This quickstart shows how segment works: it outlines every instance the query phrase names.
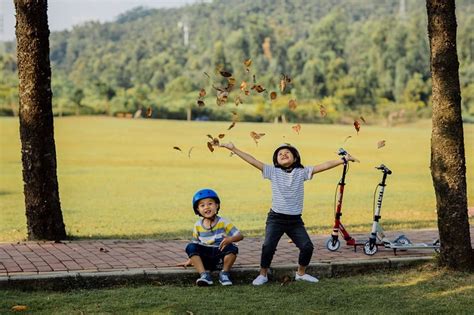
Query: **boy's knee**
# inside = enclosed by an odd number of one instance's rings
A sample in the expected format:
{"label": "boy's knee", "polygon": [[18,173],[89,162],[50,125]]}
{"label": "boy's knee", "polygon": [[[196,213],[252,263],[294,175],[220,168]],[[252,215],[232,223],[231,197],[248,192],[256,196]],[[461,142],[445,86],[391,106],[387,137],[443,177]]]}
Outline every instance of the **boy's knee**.
{"label": "boy's knee", "polygon": [[229,244],[224,248],[223,252],[225,256],[231,254],[237,255],[238,253],[238,247],[233,244]]}
{"label": "boy's knee", "polygon": [[194,243],[189,243],[186,247],[186,249],[185,250],[189,258],[195,255],[199,255],[199,245]]}

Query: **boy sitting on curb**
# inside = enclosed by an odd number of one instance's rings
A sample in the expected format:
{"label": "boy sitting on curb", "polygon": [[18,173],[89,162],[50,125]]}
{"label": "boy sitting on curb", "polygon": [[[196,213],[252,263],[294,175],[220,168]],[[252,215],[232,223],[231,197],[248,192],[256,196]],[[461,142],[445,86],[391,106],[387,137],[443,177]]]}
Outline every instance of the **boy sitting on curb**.
{"label": "boy sitting on curb", "polygon": [[229,272],[236,259],[238,252],[238,248],[233,243],[238,242],[244,238],[239,230],[228,220],[217,215],[220,208],[220,200],[216,192],[210,189],[202,189],[195,193],[193,200],[193,208],[195,213],[202,217],[196,222],[194,226],[192,242],[187,245],[186,252],[192,264],[200,275],[196,282],[197,286],[207,286],[213,284],[210,271],[219,269],[221,263],[222,265],[222,270],[219,274],[219,282],[223,285],[232,285]]}

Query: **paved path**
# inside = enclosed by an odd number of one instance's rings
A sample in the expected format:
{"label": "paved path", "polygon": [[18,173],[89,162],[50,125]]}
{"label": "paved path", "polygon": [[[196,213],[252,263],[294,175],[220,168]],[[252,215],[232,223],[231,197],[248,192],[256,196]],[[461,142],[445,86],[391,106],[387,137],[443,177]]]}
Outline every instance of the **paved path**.
{"label": "paved path", "polygon": [[[177,264],[186,260],[184,249],[188,241],[184,240],[85,240],[87,241],[43,242],[0,243],[0,280],[10,276],[25,275],[31,276],[36,275],[70,272],[96,272],[96,273],[125,270],[156,269],[160,270],[175,269]],[[325,247],[325,241],[329,236],[311,236],[316,249],[313,256],[312,263],[323,262],[339,262],[386,258],[394,258],[393,250],[380,248],[374,256],[366,256],[360,246],[355,253],[354,247],[347,247],[343,241],[340,249],[336,252],[330,252]],[[239,254],[235,267],[258,267],[260,258],[262,239],[248,237],[239,243]],[[298,249],[284,236],[280,242],[273,261],[272,266],[297,264]],[[412,230],[404,233],[413,243],[418,242],[432,243],[438,237],[437,230]],[[397,251],[397,257],[431,257],[435,252],[430,249],[414,250],[402,251]],[[367,234],[354,235],[356,239],[367,239]],[[387,235],[392,239],[401,233],[391,232]],[[474,228],[471,228],[471,243],[474,243]]]}

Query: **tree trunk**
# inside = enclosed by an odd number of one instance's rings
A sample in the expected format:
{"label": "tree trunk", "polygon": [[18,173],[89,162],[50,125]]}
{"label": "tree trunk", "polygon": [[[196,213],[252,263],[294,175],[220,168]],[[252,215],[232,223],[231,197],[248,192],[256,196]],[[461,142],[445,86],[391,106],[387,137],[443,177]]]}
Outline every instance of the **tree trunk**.
{"label": "tree trunk", "polygon": [[466,171],[462,120],[461,113],[461,101],[458,69],[459,65],[456,49],[456,31],[455,0],[427,0],[428,27],[431,55],[432,95],[433,106],[431,148],[431,171],[437,202],[438,224],[441,246],[440,262],[450,268],[460,270],[474,270],[474,255],[471,247],[469,225],[467,211],[467,202]]}
{"label": "tree trunk", "polygon": [[56,158],[52,109],[51,72],[49,54],[49,33],[47,15],[47,0],[15,0],[16,19],[17,55],[18,59],[20,136],[22,145],[22,155],[24,190],[28,235],[28,240],[58,240],[67,238],[61,212],[56,169]]}

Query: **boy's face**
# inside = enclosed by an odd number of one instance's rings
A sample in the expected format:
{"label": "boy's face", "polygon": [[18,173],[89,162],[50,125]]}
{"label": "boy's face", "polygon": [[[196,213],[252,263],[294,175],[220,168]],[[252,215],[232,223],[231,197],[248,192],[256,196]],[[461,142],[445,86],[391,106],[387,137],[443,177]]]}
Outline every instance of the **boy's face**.
{"label": "boy's face", "polygon": [[199,201],[197,206],[198,210],[202,217],[207,218],[213,218],[217,213],[218,205],[214,199],[210,198],[206,198]]}
{"label": "boy's face", "polygon": [[294,162],[294,157],[291,151],[285,148],[284,148],[280,150],[279,149],[277,156],[277,161],[280,166],[286,167],[290,167]]}

